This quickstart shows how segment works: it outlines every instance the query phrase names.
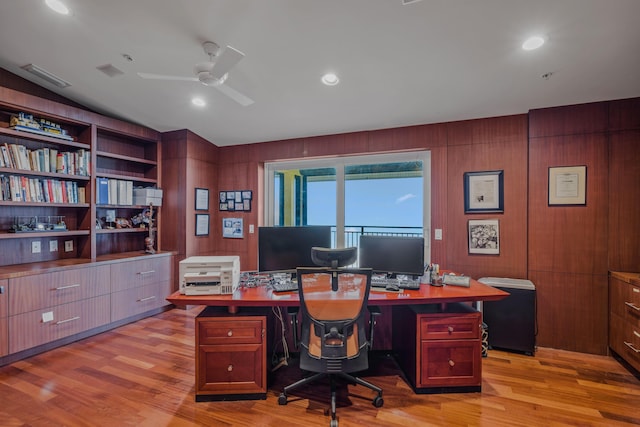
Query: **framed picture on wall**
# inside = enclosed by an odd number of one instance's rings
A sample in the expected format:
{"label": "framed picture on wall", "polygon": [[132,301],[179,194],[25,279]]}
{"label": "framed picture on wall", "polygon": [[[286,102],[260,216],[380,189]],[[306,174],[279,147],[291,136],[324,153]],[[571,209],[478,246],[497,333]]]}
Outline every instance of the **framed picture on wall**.
{"label": "framed picture on wall", "polygon": [[209,214],[196,214],[195,233],[196,236],[205,236],[209,235]]}
{"label": "framed picture on wall", "polygon": [[222,221],[223,238],[243,238],[243,218],[223,218]]}
{"label": "framed picture on wall", "polygon": [[468,225],[468,250],[469,254],[500,254],[499,221],[496,219],[490,219],[488,220],[469,220]]}
{"label": "framed picture on wall", "polygon": [[500,213],[504,211],[503,192],[503,170],[495,171],[469,172],[464,173],[464,205],[465,213]]}
{"label": "framed picture on wall", "polygon": [[549,167],[549,174],[548,205],[586,205],[586,166],[573,166],[569,167]]}
{"label": "framed picture on wall", "polygon": [[209,190],[204,188],[195,188],[195,210],[202,210],[207,211],[209,208]]}

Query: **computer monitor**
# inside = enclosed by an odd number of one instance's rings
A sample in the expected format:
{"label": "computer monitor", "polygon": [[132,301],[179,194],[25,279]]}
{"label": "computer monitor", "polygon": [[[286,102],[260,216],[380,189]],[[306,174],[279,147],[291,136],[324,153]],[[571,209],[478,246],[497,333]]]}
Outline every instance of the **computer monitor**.
{"label": "computer monitor", "polygon": [[376,273],[383,273],[395,275],[400,274],[416,276],[421,276],[424,271],[424,237],[377,235],[361,235],[359,246],[359,266],[365,268],[370,268]]}
{"label": "computer monitor", "polygon": [[311,257],[311,247],[331,247],[331,226],[325,226],[271,226],[271,227],[258,227],[258,259],[259,271],[287,271],[294,272],[297,267],[315,267]]}

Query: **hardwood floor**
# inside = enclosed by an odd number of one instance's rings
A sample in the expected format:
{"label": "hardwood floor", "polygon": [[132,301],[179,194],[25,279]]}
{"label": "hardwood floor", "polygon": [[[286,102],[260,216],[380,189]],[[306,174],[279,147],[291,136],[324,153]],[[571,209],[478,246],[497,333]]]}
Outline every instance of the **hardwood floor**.
{"label": "hardwood floor", "polygon": [[[6,426],[309,426],[328,425],[328,390],[321,385],[312,386],[295,393],[286,406],[278,406],[277,399],[282,387],[298,378],[301,372],[293,365],[277,370],[266,401],[194,402],[194,318],[199,308],[185,310],[177,309],[0,368],[0,425]],[[375,366],[363,376],[384,389],[384,407],[376,408],[371,404],[372,392],[360,386],[351,386],[339,396],[337,411],[341,426],[640,426],[640,381],[612,358],[540,348],[534,357],[492,350],[483,361],[483,388],[481,393],[422,395],[415,395],[401,377],[392,359],[385,355],[376,355]]]}

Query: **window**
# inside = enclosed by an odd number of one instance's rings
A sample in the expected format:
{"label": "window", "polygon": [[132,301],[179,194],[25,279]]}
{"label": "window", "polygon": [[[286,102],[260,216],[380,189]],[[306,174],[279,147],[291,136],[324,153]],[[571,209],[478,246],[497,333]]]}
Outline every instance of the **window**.
{"label": "window", "polygon": [[[265,168],[265,225],[295,226],[310,225],[331,225],[333,230],[332,243],[334,247],[358,246],[360,234],[403,235],[429,236],[430,224],[430,153],[426,151],[380,155],[360,156],[266,163]],[[428,237],[425,241],[425,259],[430,260],[429,243]]]}

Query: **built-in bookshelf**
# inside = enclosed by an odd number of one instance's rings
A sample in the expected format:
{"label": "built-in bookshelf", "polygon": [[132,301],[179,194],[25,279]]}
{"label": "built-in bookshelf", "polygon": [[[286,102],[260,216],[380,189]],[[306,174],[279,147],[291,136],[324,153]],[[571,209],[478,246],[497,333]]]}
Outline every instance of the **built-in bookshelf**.
{"label": "built-in bookshelf", "polygon": [[[132,252],[143,252],[148,248],[144,238],[154,236],[154,249],[159,250],[157,235],[160,207],[134,203],[133,192],[135,188],[159,188],[159,139],[154,132],[123,122],[120,130],[118,121],[73,109],[69,115],[60,115],[57,108],[50,110],[54,112],[35,110],[32,105],[22,106],[0,99],[0,253],[0,267],[69,259],[94,260],[105,255]],[[111,193],[116,198],[99,199],[98,184],[103,181],[112,188]],[[86,116],[87,122],[76,119]]]}

